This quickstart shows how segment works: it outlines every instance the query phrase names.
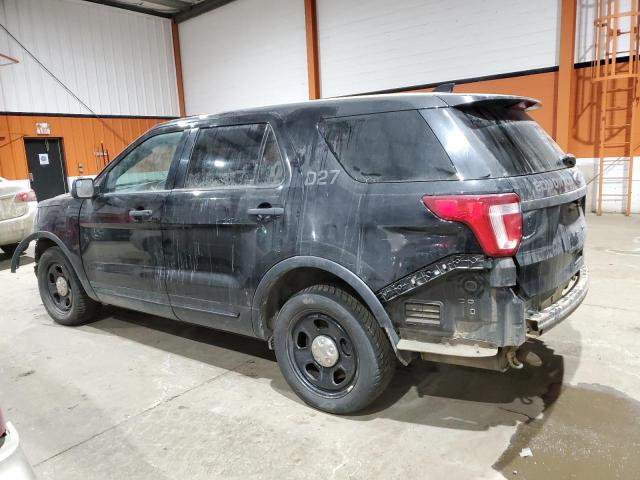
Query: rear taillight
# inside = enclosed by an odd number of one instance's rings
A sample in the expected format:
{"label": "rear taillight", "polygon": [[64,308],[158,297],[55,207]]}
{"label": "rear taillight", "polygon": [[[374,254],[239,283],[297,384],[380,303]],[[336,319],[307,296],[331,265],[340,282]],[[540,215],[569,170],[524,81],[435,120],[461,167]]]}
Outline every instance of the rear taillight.
{"label": "rear taillight", "polygon": [[6,423],[2,413],[2,411],[0,408],[0,437],[4,436],[6,432]]}
{"label": "rear taillight", "polygon": [[36,195],[34,191],[30,189],[30,191],[21,192],[17,194],[16,193],[15,200],[17,202],[33,202],[37,201]]}
{"label": "rear taillight", "polygon": [[497,257],[510,256],[514,255],[518,248],[522,237],[522,219],[519,196],[513,192],[505,194],[475,195],[423,196],[422,200],[425,206],[441,219],[460,222],[466,225],[472,230],[484,252],[488,256]]}

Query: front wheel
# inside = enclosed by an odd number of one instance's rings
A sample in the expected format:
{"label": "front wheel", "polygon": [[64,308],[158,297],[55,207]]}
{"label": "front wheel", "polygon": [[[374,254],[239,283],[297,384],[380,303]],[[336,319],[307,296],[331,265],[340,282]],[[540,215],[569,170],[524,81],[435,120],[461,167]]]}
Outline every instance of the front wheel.
{"label": "front wheel", "polygon": [[287,301],[278,314],[274,331],[275,353],[281,370],[287,382],[297,395],[308,404],[323,411],[338,414],[350,414],[363,409],[376,399],[386,387],[391,379],[395,368],[395,357],[388,339],[371,314],[359,301],[346,291],[330,285],[316,285],[299,292]]}
{"label": "front wheel", "polygon": [[37,274],[39,290],[42,301],[48,313],[57,323],[67,326],[79,325],[91,321],[99,309],[101,304],[88,297],[69,261],[58,247],[51,247],[43,253],[38,263]]}

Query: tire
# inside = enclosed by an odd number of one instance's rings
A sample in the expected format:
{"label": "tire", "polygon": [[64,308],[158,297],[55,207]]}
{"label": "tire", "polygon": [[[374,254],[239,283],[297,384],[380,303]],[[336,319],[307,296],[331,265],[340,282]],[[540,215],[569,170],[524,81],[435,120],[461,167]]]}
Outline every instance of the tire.
{"label": "tire", "polygon": [[395,355],[386,335],[367,308],[350,294],[340,288],[329,285],[316,285],[301,291],[289,299],[278,313],[274,331],[274,347],[279,366],[287,382],[296,394],[309,405],[325,412],[336,414],[351,414],[362,410],[374,401],[385,389],[393,376],[396,363]]}
{"label": "tire", "polygon": [[4,245],[0,246],[0,248],[3,252],[9,256],[12,256],[17,248],[19,244],[17,243],[13,243],[15,244]]}
{"label": "tire", "polygon": [[67,326],[77,326],[91,321],[100,309],[101,304],[88,297],[70,263],[59,247],[51,247],[43,253],[38,263],[37,271],[38,285],[42,301],[48,313],[56,323]]}

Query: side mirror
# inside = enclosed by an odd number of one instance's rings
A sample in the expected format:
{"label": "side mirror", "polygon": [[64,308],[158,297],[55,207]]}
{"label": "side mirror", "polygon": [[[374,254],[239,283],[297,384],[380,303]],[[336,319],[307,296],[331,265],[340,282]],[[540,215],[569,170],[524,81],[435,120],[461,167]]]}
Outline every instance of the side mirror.
{"label": "side mirror", "polygon": [[566,154],[561,159],[563,163],[566,167],[571,168],[576,166],[576,158],[574,155],[570,154]]}
{"label": "side mirror", "polygon": [[72,185],[71,193],[74,198],[81,199],[86,199],[93,198],[96,194],[95,190],[94,181],[92,178],[80,178],[75,180]]}

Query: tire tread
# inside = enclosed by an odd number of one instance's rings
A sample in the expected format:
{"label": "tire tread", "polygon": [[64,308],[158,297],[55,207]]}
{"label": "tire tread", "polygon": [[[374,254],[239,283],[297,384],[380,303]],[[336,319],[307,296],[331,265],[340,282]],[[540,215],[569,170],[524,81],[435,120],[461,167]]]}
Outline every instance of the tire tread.
{"label": "tire tread", "polygon": [[[90,298],[86,293],[72,265],[59,247],[51,247],[45,250],[40,258],[38,272],[40,272],[41,265],[47,262],[48,257],[55,256],[57,261],[63,261],[71,277],[71,282],[75,283],[76,289],[74,292],[74,302],[73,313],[67,318],[63,319],[59,318],[49,311],[43,297],[43,303],[49,314],[57,323],[67,326],[78,326],[90,322],[97,314],[101,308],[102,304]],[[40,285],[40,277],[38,282]],[[38,273],[39,278],[41,273]]]}
{"label": "tire tread", "polygon": [[329,284],[321,284],[308,287],[296,294],[319,294],[331,297],[346,305],[353,311],[354,315],[360,322],[374,343],[379,366],[378,373],[373,380],[370,391],[371,398],[376,398],[388,385],[393,377],[396,364],[396,357],[386,333],[379,325],[369,310],[357,299],[352,295],[343,289]]}

